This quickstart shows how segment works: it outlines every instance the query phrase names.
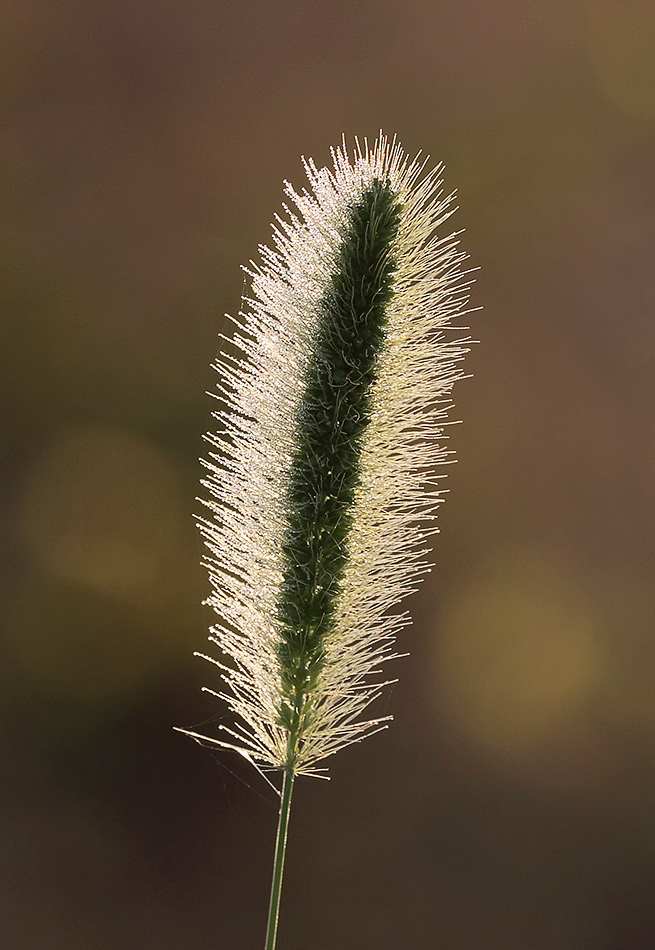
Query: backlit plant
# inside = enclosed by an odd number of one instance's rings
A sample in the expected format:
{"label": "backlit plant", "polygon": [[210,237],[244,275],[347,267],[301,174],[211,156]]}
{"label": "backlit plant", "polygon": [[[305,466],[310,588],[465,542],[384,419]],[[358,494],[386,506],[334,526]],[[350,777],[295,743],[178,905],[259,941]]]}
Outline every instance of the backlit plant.
{"label": "backlit plant", "polygon": [[295,775],[323,775],[325,758],[385,726],[387,718],[367,718],[366,711],[383,687],[379,668],[394,656],[394,640],[409,618],[391,609],[412,591],[427,567],[428,540],[441,496],[435,466],[444,461],[443,428],[453,383],[459,378],[467,341],[450,339],[443,331],[465,309],[469,282],[456,236],[437,233],[453,210],[452,197],[441,194],[440,167],[427,171],[424,160],[410,161],[397,143],[380,136],[372,147],[356,145],[352,158],[344,145],[334,151],[332,170],[305,163],[310,189],[297,194],[288,183],[285,191],[294,208],[275,220],[272,248],[261,247],[261,263],[250,267],[251,299],[245,299],[229,349],[218,361],[219,429],[208,436],[212,449],[207,467],[208,513],[199,525],[210,553],[206,559],[212,590],[208,601],[220,617],[210,638],[222,652],[211,659],[221,670],[223,687],[215,692],[235,715],[221,739],[196,738],[235,749],[260,769],[282,772],[281,802],[266,949],[274,949],[290,802]]}

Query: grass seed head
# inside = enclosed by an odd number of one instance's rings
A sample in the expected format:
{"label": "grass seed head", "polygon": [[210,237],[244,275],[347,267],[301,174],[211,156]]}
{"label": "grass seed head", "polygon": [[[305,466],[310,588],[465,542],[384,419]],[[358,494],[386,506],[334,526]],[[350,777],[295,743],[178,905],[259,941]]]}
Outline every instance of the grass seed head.
{"label": "grass seed head", "polygon": [[224,686],[218,691],[236,718],[225,742],[262,768],[281,768],[294,773],[319,774],[322,759],[384,726],[385,719],[366,718],[365,711],[381,690],[380,666],[395,656],[393,642],[408,615],[392,611],[427,569],[427,539],[441,498],[433,469],[446,458],[442,433],[453,383],[459,378],[467,340],[454,340],[443,331],[466,308],[469,281],[456,235],[440,236],[439,229],[454,210],[451,196],[442,195],[439,166],[427,172],[424,160],[410,160],[398,144],[380,135],[376,144],[334,149],[332,169],[305,163],[310,189],[298,193],[287,183],[288,206],[273,227],[273,247],[260,247],[261,263],[250,265],[251,295],[239,316],[231,352],[218,358],[219,428],[207,437],[213,449],[206,464],[207,516],[198,523],[210,553],[205,560],[213,590],[208,600],[220,617],[210,637],[228,659],[218,659]]}

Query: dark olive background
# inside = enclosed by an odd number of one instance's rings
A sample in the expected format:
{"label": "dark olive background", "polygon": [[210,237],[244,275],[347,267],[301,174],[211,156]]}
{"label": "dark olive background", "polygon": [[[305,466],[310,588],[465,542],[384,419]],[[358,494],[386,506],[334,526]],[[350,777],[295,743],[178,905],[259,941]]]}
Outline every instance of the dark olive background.
{"label": "dark olive background", "polygon": [[1,943],[9,950],[244,950],[262,946],[276,815],[275,795],[237,756],[200,749],[172,726],[215,728],[225,711],[199,688],[216,685],[216,671],[191,655],[204,647],[210,616],[200,605],[207,591],[193,519],[203,432],[210,424],[212,372],[223,311],[238,311],[245,264],[268,239],[285,177],[302,187],[301,153],[324,163],[342,135],[397,133],[409,153],[422,149],[446,164],[446,187],[459,189],[458,228],[478,274],[469,318],[476,345],[455,395],[457,425],[448,431],[459,464],[450,467],[433,571],[409,605],[416,621],[403,637],[394,685],[379,708],[396,716],[391,730],[334,757],[330,782],[297,781],[279,938],[279,950],[644,950],[655,946],[655,727],[654,450],[655,6],[645,0],[420,0],[364,2],[173,0],[6,0],[0,11],[0,251],[1,545],[0,781]]}

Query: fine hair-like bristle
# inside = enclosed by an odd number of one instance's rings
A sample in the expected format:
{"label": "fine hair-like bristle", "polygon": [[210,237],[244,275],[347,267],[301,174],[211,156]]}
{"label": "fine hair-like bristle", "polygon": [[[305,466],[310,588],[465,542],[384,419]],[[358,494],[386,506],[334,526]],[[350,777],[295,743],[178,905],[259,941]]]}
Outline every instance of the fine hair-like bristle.
{"label": "fine hair-like bristle", "polygon": [[221,430],[207,437],[215,449],[206,464],[210,515],[198,523],[211,553],[206,560],[213,591],[208,600],[220,617],[210,637],[233,662],[207,657],[220,666],[225,687],[219,692],[237,718],[225,742],[263,768],[280,768],[292,773],[317,774],[317,765],[338,749],[382,727],[384,719],[367,720],[361,715],[380,690],[373,674],[393,655],[393,641],[408,615],[390,612],[426,570],[426,540],[440,497],[433,470],[447,455],[440,441],[452,384],[459,378],[466,340],[448,341],[442,330],[466,306],[468,282],[455,234],[442,238],[435,231],[453,211],[452,197],[442,197],[439,167],[425,174],[425,162],[408,159],[400,147],[381,136],[371,148],[357,144],[352,159],[344,146],[333,152],[334,168],[318,170],[311,161],[305,165],[312,190],[298,194],[288,184],[285,191],[297,209],[276,220],[273,249],[261,247],[262,264],[251,267],[252,295],[236,322],[236,356],[222,355],[218,360]]}

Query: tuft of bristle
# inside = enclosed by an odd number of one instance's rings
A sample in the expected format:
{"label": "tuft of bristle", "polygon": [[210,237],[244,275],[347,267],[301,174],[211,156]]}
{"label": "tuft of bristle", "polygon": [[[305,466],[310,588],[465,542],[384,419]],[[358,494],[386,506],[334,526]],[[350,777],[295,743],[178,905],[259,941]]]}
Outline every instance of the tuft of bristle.
{"label": "tuft of bristle", "polygon": [[380,136],[372,148],[357,143],[352,158],[344,145],[333,152],[333,169],[317,169],[311,160],[305,164],[311,190],[296,193],[288,183],[285,192],[295,208],[276,220],[272,248],[261,247],[261,265],[251,265],[252,295],[239,317],[233,342],[237,356],[219,356],[220,431],[207,437],[214,448],[206,465],[209,515],[198,523],[211,554],[205,559],[213,589],[208,601],[220,617],[210,637],[232,662],[218,660],[225,686],[218,693],[237,717],[226,742],[262,768],[280,768],[292,773],[317,774],[318,763],[341,748],[384,726],[385,720],[362,716],[383,684],[375,681],[381,664],[394,657],[394,638],[409,617],[391,609],[413,590],[428,566],[426,540],[441,497],[433,469],[448,456],[441,442],[452,386],[460,376],[467,340],[448,340],[442,331],[465,309],[469,282],[456,234],[440,237],[437,230],[453,211],[452,196],[442,197],[439,167],[426,173],[424,160],[410,161],[398,144]]}

